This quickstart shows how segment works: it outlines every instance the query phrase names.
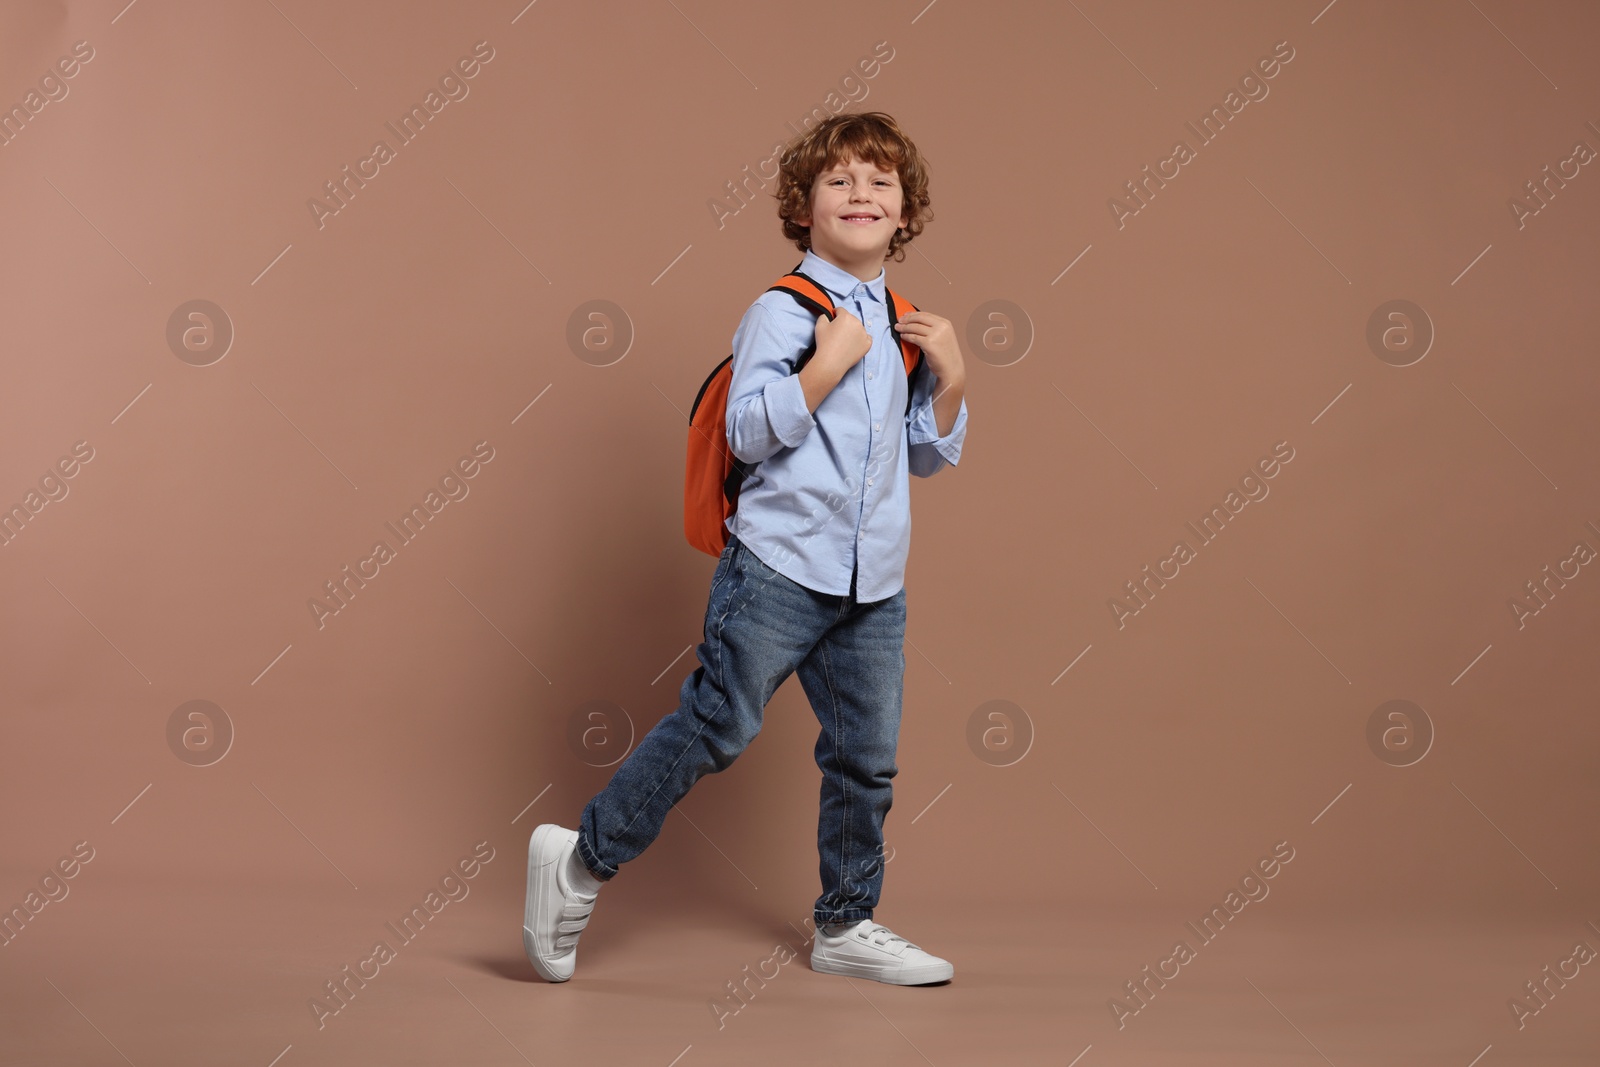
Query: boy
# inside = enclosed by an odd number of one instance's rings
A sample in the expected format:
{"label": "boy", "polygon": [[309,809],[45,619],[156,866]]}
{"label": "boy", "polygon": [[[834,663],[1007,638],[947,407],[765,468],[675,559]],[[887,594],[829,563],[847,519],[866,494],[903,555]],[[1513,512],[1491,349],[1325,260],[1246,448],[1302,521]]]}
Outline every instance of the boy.
{"label": "boy", "polygon": [[[766,292],[748,309],[735,333],[726,430],[734,455],[750,465],[728,524],[729,539],[713,574],[698,667],[682,683],[679,708],[651,730],[582,812],[579,831],[543,823],[531,838],[523,942],[536,971],[549,982],[567,981],[600,886],[656,839],[668,812],[702,775],[726,769],[757,735],[766,703],[788,675],[796,672],[822,729],[814,753],[822,775],[818,844],[823,893],[814,906],[813,970],[909,986],[951,979],[954,967],[872,920],[882,884],[883,822],[891,805],[904,673],[905,594],[903,576],[910,535],[909,474],[926,477],[959,460],[966,428],[964,363],[950,322],[924,311],[905,315],[897,329],[923,356],[910,378],[888,320],[885,258],[899,259],[928,216],[927,164],[889,115],[874,112],[832,116],[794,142],[781,165],[777,198],[785,235],[806,253],[799,270],[831,294],[837,317],[813,316],[786,292]],[[817,351],[797,375],[792,368],[814,337]]]}

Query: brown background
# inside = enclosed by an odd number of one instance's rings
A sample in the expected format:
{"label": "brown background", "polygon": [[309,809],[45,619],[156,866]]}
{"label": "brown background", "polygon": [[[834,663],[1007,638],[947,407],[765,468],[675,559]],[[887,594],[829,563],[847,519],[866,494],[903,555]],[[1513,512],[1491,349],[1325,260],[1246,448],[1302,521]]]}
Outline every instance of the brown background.
{"label": "brown background", "polygon": [[[1594,1063],[1600,981],[1587,966],[1519,1030],[1507,1001],[1581,942],[1599,948],[1593,566],[1520,627],[1510,600],[1600,532],[1594,292],[1600,179],[1588,164],[1520,227],[1508,201],[1599,135],[1598,14],[1586,3],[842,4],[192,3],[9,4],[0,18],[0,105],[18,104],[79,40],[94,54],[0,152],[6,253],[0,504],[19,503],[79,440],[94,455],[0,552],[5,689],[3,906],[12,908],[81,840],[94,856],[0,953],[0,1060],[9,1063],[734,1063],[1425,1064]],[[750,301],[800,258],[754,178],[742,206],[729,193],[810,115],[844,107],[892,112],[931,161],[934,220],[888,282],[968,335],[997,299],[1017,305],[1010,348],[966,345],[970,430],[961,464],[915,486],[904,723],[881,920],[957,966],[951,985],[910,990],[813,974],[802,933],[816,894],[814,724],[797,680],[778,691],[763,734],[730,771],[700,783],[651,849],[604,890],[571,984],[538,982],[517,941],[528,835],[539,821],[573,826],[613,756],[672,708],[700,632],[712,562],[682,537],[686,411]],[[309,1002],[480,841],[495,851],[469,888],[320,1030]],[[321,629],[306,604],[482,440],[495,458]],[[307,205],[482,40],[494,51],[457,99],[320,228]],[[1108,605],[1283,440],[1295,458],[1121,629]],[[1186,930],[1282,840],[1295,854],[1213,945]],[[1392,299],[1419,306],[1435,336],[1417,363],[1368,345],[1369,320]],[[1283,40],[1295,54],[1211,144],[1188,130]],[[1413,701],[1435,733],[1423,758],[1369,746],[1368,719],[1388,700]],[[1183,937],[1199,956],[1120,1029],[1107,1002]],[[1196,157],[1120,228],[1107,203],[1182,138]],[[224,755],[169,743],[168,720],[192,699],[220,706],[233,735]],[[226,351],[169,344],[170,321],[191,300],[215,303],[234,337]],[[569,344],[569,321],[595,299],[615,303],[610,348]],[[727,987],[787,942],[801,953],[734,1013]],[[843,82],[878,45],[889,61]]]}

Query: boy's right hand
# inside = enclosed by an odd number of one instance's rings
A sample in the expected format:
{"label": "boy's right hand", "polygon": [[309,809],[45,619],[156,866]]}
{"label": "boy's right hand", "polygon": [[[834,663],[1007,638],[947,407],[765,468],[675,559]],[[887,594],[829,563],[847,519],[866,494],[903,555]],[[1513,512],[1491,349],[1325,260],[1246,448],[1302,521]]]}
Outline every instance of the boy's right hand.
{"label": "boy's right hand", "polygon": [[816,353],[814,358],[821,358],[832,368],[837,370],[841,375],[863,358],[871,349],[872,341],[860,320],[845,310],[838,309],[832,322],[825,315],[819,314],[815,326]]}

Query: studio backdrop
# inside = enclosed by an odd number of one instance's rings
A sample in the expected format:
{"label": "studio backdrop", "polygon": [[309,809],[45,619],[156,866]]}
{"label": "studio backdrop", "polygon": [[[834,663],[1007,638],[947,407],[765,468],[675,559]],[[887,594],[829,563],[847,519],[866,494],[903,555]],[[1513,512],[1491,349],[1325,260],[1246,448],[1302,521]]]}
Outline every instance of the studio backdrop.
{"label": "studio backdrop", "polygon": [[[1595,363],[1600,16],[1585,3],[1417,2],[744,4],[79,0],[9,4],[0,16],[0,191],[5,219],[0,556],[5,694],[0,766],[1,1060],[20,1063],[680,1062],[773,1062],[1110,1063],[1290,1062],[1449,1063],[1579,1062],[1600,1045],[1588,959],[1600,945],[1595,633],[1600,622],[1600,371]],[[913,483],[904,705],[881,917],[958,964],[944,991],[810,985],[802,946],[817,889],[815,719],[795,677],[779,688],[753,746],[673,809],[660,840],[604,890],[571,987],[538,984],[517,939],[529,833],[543,821],[570,826],[694,670],[714,561],[684,538],[688,412],[746,308],[803,254],[782,235],[772,193],[784,144],[841,110],[890,112],[930,162],[932,219],[886,281],[960,334],[970,421],[959,465]],[[1207,1025],[1237,1041],[1208,1061],[1185,1042]],[[830,1016],[860,1039],[847,1047],[810,1028]]]}

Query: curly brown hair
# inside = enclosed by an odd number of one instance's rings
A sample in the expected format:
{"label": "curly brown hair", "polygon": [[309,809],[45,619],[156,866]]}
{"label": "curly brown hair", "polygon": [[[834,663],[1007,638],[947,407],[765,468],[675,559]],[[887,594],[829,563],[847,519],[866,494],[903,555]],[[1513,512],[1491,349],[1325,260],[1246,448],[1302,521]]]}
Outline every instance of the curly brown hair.
{"label": "curly brown hair", "polygon": [[884,258],[904,261],[904,246],[921,233],[927,221],[931,221],[928,163],[890,115],[881,111],[832,115],[786,146],[781,156],[776,199],[784,235],[803,251],[811,250],[811,228],[796,223],[796,217],[811,215],[810,192],[817,177],[827,169],[855,160],[897,172],[901,183],[906,226],[896,229]]}

